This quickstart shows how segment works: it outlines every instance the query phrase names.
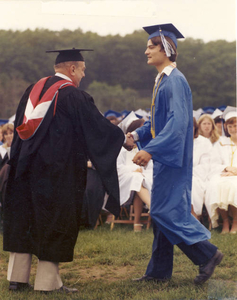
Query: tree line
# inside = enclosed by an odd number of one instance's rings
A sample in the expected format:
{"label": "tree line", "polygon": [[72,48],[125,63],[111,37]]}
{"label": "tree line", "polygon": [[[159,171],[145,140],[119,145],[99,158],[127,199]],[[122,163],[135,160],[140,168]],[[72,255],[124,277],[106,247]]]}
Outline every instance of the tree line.
{"label": "tree line", "polygon": [[[82,52],[86,62],[86,77],[82,80],[80,88],[84,89],[92,95],[98,108],[103,112],[109,109],[120,111],[124,110],[149,109],[153,85],[157,72],[155,68],[147,65],[145,53],[148,34],[142,30],[136,31],[123,37],[116,35],[101,36],[92,32],[84,33],[81,29],[73,30],[52,31],[43,29],[21,31],[0,30],[0,118],[8,118],[14,114],[19,101],[26,88],[43,77],[54,74],[53,67],[56,55],[44,51],[49,50],[74,48],[93,48],[94,52]],[[236,43],[219,40],[205,43],[201,40],[188,38],[178,43],[178,54],[177,64],[180,71],[184,73],[192,89],[194,109],[201,107],[212,106],[217,107],[221,105],[235,105],[236,97]]]}

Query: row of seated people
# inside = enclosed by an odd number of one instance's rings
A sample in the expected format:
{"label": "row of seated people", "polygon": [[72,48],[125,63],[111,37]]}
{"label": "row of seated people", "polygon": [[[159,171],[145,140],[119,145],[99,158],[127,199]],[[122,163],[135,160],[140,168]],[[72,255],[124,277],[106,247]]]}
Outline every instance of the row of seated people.
{"label": "row of seated people", "polygon": [[[226,115],[225,122],[225,130],[223,130],[224,126],[221,126],[223,132],[218,133],[217,128],[213,119],[210,115],[206,114],[202,115],[198,120],[194,119],[194,137],[193,160],[192,212],[194,216],[200,219],[205,204],[213,228],[218,226],[219,215],[221,215],[223,222],[222,233],[230,232],[235,234],[237,230],[237,166],[237,154],[236,150],[237,140],[237,116],[235,110]],[[137,147],[130,152],[122,148],[117,160],[117,165],[120,188],[120,206],[133,204],[135,217],[134,222],[134,231],[141,231],[142,227],[140,219],[144,207],[149,210],[151,198],[152,176],[152,161],[144,168],[139,167],[132,163],[132,159],[138,150]],[[106,198],[104,188],[96,171],[91,164],[88,169],[87,189],[85,194],[84,209],[83,207],[84,217],[83,222],[94,226]],[[6,124],[3,126],[4,144],[0,146],[0,164],[5,165],[5,160],[7,159],[13,135],[13,124]],[[125,133],[130,132],[143,125],[144,120],[139,118],[133,113],[118,125]],[[5,168],[1,172],[1,183],[5,182],[7,172],[3,171]],[[111,215],[109,215],[107,221],[110,221]],[[230,231],[230,220],[232,224]]]}
{"label": "row of seated people", "polygon": [[220,215],[223,223],[222,228],[222,233],[237,233],[237,154],[236,150],[237,146],[237,115],[236,108],[233,107],[225,114],[218,132],[217,127],[212,117],[207,114],[202,115],[198,120],[194,119],[194,138],[193,161],[193,175],[192,198],[192,214],[200,220],[202,213],[203,205],[205,205],[207,211],[213,228],[218,227]]}
{"label": "row of seated people", "polygon": [[[204,114],[197,120],[194,118],[193,170],[192,201],[192,213],[197,219],[202,220],[203,208],[205,208],[209,216],[209,220],[212,228],[219,227],[219,217],[220,215],[223,223],[222,230],[222,234],[227,232],[236,233],[237,229],[237,156],[236,148],[237,142],[237,116],[235,108],[231,108],[229,114],[225,114],[225,118],[218,118],[216,123],[210,114]],[[122,149],[117,161],[121,198],[120,205],[133,204],[135,209],[137,206],[137,199],[138,191],[129,184],[137,177],[137,172],[141,172],[143,179],[142,184],[138,184],[142,191],[144,189],[150,194],[151,189],[147,187],[144,178],[145,174],[144,170],[138,170],[137,166],[132,163],[132,159],[135,154],[135,149],[130,154],[127,150]],[[152,166],[147,167],[150,173],[148,177],[150,186],[152,185]],[[134,223],[139,225],[139,214],[141,210],[137,209],[138,213]],[[132,124],[133,127],[128,128],[127,132],[133,131],[136,127]],[[140,198],[145,204],[146,201]],[[124,158],[129,156],[129,160]]]}

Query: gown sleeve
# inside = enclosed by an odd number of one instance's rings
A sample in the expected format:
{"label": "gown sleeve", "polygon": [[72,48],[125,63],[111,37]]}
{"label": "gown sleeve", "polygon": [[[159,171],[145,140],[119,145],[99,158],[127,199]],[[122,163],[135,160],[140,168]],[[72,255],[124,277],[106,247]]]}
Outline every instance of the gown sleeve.
{"label": "gown sleeve", "polygon": [[124,141],[124,135],[121,129],[113,124],[100,113],[95,105],[92,97],[88,94],[86,92],[80,91],[80,101],[77,101],[78,95],[74,94],[73,105],[71,106],[72,110],[76,110],[77,117],[75,126],[78,130],[83,132],[85,143],[85,150],[94,167],[98,171],[106,191],[108,193],[109,197],[105,208],[117,216],[120,212],[118,179],[116,165],[116,160]]}
{"label": "gown sleeve", "polygon": [[145,122],[143,126],[137,129],[136,130],[137,133],[139,137],[139,145],[140,143],[139,149],[144,147],[150,142],[152,138],[151,131],[151,124],[150,120],[149,120]]}

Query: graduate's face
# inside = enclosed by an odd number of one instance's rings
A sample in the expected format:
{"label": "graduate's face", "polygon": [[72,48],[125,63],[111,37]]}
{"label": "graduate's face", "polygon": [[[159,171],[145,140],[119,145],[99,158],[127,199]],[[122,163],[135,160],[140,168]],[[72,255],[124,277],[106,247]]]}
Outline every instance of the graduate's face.
{"label": "graduate's face", "polygon": [[4,139],[7,144],[7,146],[9,146],[10,147],[12,143],[13,137],[13,131],[11,130],[7,130],[7,131],[4,135]]}
{"label": "graduate's face", "polygon": [[227,124],[227,130],[231,137],[237,137],[237,120],[235,117],[235,121],[231,124]]}
{"label": "graduate's face", "polygon": [[215,125],[220,136],[221,134],[222,136],[222,123],[220,122],[216,123]]}
{"label": "graduate's face", "polygon": [[200,129],[202,133],[206,136],[210,135],[212,130],[212,123],[208,118],[204,118],[200,125]]}
{"label": "graduate's face", "polygon": [[83,61],[79,61],[77,66],[73,66],[72,71],[72,78],[71,78],[73,82],[76,86],[77,87],[79,87],[80,83],[83,77],[84,79],[85,75],[85,71],[86,67],[85,66],[85,62]]}
{"label": "graduate's face", "polygon": [[151,40],[150,38],[147,43],[147,48],[145,52],[145,55],[147,55],[147,64],[156,66],[157,67],[163,65],[167,57],[166,56],[164,50],[162,50],[160,45],[154,45]]}

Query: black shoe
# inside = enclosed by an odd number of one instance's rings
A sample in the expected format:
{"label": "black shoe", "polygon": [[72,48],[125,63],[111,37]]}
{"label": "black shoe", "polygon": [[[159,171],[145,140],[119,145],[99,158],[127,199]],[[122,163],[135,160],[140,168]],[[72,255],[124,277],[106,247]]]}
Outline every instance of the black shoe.
{"label": "black shoe", "polygon": [[9,288],[9,290],[16,291],[20,291],[28,289],[33,289],[33,286],[28,283],[23,283],[10,281]]}
{"label": "black shoe", "polygon": [[212,275],[216,266],[219,265],[222,260],[224,255],[218,250],[217,250],[215,255],[210,259],[206,265],[202,266],[199,267],[199,275],[194,279],[194,283],[198,285],[201,284],[202,284],[208,280]]}
{"label": "black shoe", "polygon": [[164,282],[169,280],[169,278],[159,278],[151,277],[147,275],[143,275],[143,276],[139,278],[134,279],[132,280],[136,282],[149,281],[160,282]]}

